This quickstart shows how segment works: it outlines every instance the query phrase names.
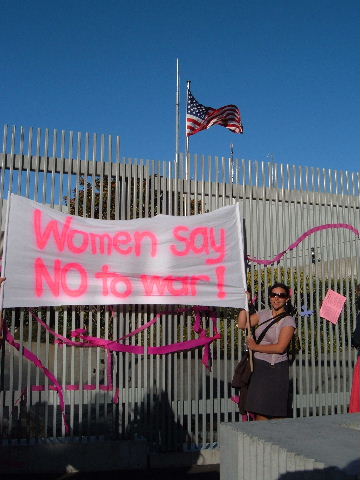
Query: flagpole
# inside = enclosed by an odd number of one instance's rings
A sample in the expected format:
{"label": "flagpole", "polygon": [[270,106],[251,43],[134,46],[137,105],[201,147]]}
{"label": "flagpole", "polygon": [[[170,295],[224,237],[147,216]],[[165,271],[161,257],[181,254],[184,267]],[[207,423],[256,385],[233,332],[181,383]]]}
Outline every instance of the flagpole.
{"label": "flagpole", "polygon": [[230,161],[231,179],[231,183],[234,183],[234,150],[234,146],[231,142],[230,147]]}
{"label": "flagpole", "polygon": [[[3,256],[1,264],[1,278],[5,278],[6,264],[6,256],[8,240],[8,231],[9,217],[11,201],[10,191],[8,192],[7,205],[5,223],[3,243],[3,250],[2,254]],[[4,338],[3,337],[3,312],[4,290],[3,280],[0,284],[0,339]]]}
{"label": "flagpole", "polygon": [[176,177],[178,177],[179,163],[179,157],[180,135],[180,81],[179,64],[179,60],[177,57],[176,64],[176,77],[177,81],[176,94]]}
{"label": "flagpole", "polygon": [[186,108],[186,121],[185,130],[186,146],[185,151],[186,149],[186,162],[185,175],[185,179],[188,179],[188,176],[190,168],[189,169],[190,163],[190,151],[189,138],[186,133],[187,127],[187,114],[188,100],[191,82],[192,81],[187,81],[187,89]]}

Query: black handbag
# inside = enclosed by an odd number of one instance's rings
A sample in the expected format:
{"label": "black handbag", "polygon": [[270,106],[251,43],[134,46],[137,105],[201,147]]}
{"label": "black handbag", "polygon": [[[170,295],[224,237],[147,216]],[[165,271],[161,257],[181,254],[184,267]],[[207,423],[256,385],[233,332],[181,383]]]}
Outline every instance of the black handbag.
{"label": "black handbag", "polygon": [[[233,377],[231,383],[232,388],[240,389],[240,400],[238,406],[241,414],[245,414],[246,412],[245,406],[246,402],[247,393],[251,378],[252,374],[250,363],[250,355],[248,350],[243,352],[241,359],[237,365],[235,369]],[[272,326],[283,318],[289,314],[284,312],[262,323],[262,325],[265,323],[271,322],[261,333],[256,341],[257,344],[261,343],[267,332]]]}
{"label": "black handbag", "polygon": [[239,395],[239,400],[238,407],[241,414],[245,414],[246,412],[245,406],[246,402],[248,388],[249,386],[252,373],[250,363],[250,358],[249,351],[245,351],[242,355],[241,359],[237,365],[234,372],[233,378],[231,384],[232,387],[240,390]]}
{"label": "black handbag", "polygon": [[249,384],[250,378],[252,373],[250,368],[249,351],[244,351],[241,358],[236,367],[234,373],[231,383],[232,388],[240,388],[244,386]]}

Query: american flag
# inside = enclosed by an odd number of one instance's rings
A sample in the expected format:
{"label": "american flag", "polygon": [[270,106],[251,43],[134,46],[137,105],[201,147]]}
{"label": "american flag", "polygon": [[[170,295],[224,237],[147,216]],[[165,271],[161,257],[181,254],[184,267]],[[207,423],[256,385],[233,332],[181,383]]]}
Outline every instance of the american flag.
{"label": "american flag", "polygon": [[186,135],[189,136],[209,128],[214,125],[221,125],[236,133],[243,133],[243,126],[241,120],[240,112],[238,107],[234,105],[230,105],[224,106],[218,109],[215,109],[211,107],[207,107],[199,103],[188,89],[187,117],[186,118],[187,128]]}

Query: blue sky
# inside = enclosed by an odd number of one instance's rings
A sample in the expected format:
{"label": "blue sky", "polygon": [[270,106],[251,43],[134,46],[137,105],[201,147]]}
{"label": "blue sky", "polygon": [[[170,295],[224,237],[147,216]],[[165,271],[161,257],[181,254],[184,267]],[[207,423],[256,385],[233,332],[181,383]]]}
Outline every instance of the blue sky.
{"label": "blue sky", "polygon": [[239,105],[245,129],[244,135],[237,135],[218,125],[191,137],[191,153],[229,156],[229,144],[234,143],[235,157],[263,161],[272,158],[277,162],[358,171],[360,167],[359,144],[359,48],[360,4],[358,0],[273,0],[232,1],[196,0],[190,2],[170,0],[62,0],[1,0],[0,35],[2,48],[0,86],[0,123],[120,135],[122,156],[171,161],[175,152],[176,57],[180,59],[181,87],[181,151],[185,143],[185,80],[192,80],[192,92],[199,102],[207,106],[218,107],[231,103]]}

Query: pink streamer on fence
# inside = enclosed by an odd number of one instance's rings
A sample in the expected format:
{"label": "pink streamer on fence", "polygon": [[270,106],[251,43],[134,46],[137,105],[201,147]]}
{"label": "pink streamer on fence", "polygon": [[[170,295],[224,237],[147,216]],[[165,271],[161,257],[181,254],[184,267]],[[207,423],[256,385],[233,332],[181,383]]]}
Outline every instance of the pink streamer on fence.
{"label": "pink streamer on fence", "polygon": [[[202,362],[207,368],[211,369],[211,356],[210,345],[215,340],[222,337],[217,328],[217,318],[214,312],[206,307],[193,307],[195,314],[194,331],[199,334],[199,338],[157,347],[146,347],[120,344],[120,342],[141,332],[155,324],[166,312],[162,312],[158,314],[150,321],[133,331],[115,341],[97,337],[89,336],[86,329],[77,329],[71,332],[71,337],[80,339],[77,341],[71,340],[64,336],[59,334],[52,329],[30,309],[29,310],[34,319],[38,321],[44,328],[56,338],[55,342],[64,345],[80,347],[101,347],[105,349],[107,353],[107,367],[106,371],[107,381],[107,385],[99,385],[99,389],[103,391],[109,391],[113,390],[113,363],[112,352],[114,351],[138,354],[144,354],[161,355],[188,350],[200,347],[204,347]],[[17,343],[9,331],[6,324],[4,323],[5,339],[37,367],[42,369],[46,375],[53,384],[47,387],[40,385],[32,385],[31,391],[39,391],[52,390],[58,392],[60,406],[66,431],[68,433],[70,429],[65,416],[65,406],[63,388],[59,382],[53,374],[44,366],[39,358],[29,350]],[[208,338],[206,330],[202,327],[201,314],[202,310],[211,312],[210,318],[213,323],[214,335]],[[95,390],[97,387],[91,384],[83,385],[66,385],[64,389],[68,391],[89,390]],[[119,399],[119,388],[116,388],[113,399],[114,403],[118,403]],[[182,313],[189,312],[189,309],[178,310],[177,313]]]}
{"label": "pink streamer on fence", "polygon": [[[71,337],[79,339],[79,341],[70,340],[55,332],[32,312],[32,315],[51,333],[57,338],[56,343],[80,347],[101,347],[111,351],[127,353],[140,354],[163,355],[192,349],[200,347],[204,347],[202,362],[207,368],[211,368],[211,357],[209,348],[211,343],[216,340],[222,337],[217,328],[216,316],[214,314],[210,316],[214,326],[214,336],[208,338],[206,330],[201,325],[201,318],[200,311],[209,310],[201,307],[194,307],[195,315],[194,331],[199,334],[198,338],[163,346],[153,347],[148,347],[132,345],[128,345],[120,343],[123,340],[137,334],[153,325],[160,319],[161,315],[167,314],[167,312],[158,313],[153,319],[135,330],[117,340],[110,340],[88,335],[86,329],[79,329],[75,330],[71,333]],[[180,310],[175,313],[184,313],[190,310]]]}
{"label": "pink streamer on fence", "polygon": [[44,373],[54,385],[53,384],[53,389],[57,391],[59,397],[59,401],[65,427],[67,434],[69,431],[69,426],[66,420],[65,413],[65,406],[64,399],[63,390],[61,385],[51,371],[46,368],[38,357],[25,347],[20,345],[15,339],[9,331],[5,322],[4,321],[3,328],[4,332],[6,341],[20,352],[23,356],[29,360],[36,366],[42,369]]}
{"label": "pink streamer on fence", "polygon": [[298,246],[304,239],[313,234],[319,231],[329,229],[337,229],[342,228],[347,229],[353,232],[356,236],[360,238],[360,232],[356,228],[349,224],[340,223],[336,224],[327,224],[311,228],[303,234],[292,244],[288,248],[282,252],[276,255],[273,259],[269,260],[264,260],[258,259],[248,256],[247,257],[248,261],[263,265],[270,265],[274,263],[279,262],[280,260],[287,252],[292,250]]}

